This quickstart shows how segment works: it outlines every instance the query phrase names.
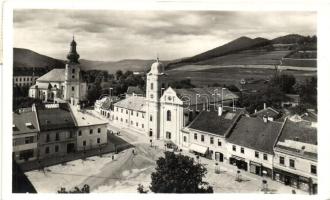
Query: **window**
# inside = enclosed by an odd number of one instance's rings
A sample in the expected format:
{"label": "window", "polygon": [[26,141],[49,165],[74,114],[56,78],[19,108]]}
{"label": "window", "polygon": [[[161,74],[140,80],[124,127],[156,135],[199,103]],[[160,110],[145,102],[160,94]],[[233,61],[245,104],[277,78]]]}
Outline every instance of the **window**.
{"label": "window", "polygon": [[98,133],[101,133],[101,128],[98,128]]}
{"label": "window", "polygon": [[118,120],[118,116],[116,116],[116,120]]}
{"label": "window", "polygon": [[81,130],[79,130],[78,135],[79,136],[83,135],[82,134]]}
{"label": "window", "polygon": [[144,118],[144,114],[142,114],[142,118]]}
{"label": "window", "polygon": [[285,158],[281,156],[279,158],[279,163],[282,165],[286,164],[285,163]]}
{"label": "window", "polygon": [[194,133],[194,139],[197,140],[198,138],[197,133]]}
{"label": "window", "polygon": [[25,144],[33,143],[34,137],[32,136],[28,137],[25,137]]}
{"label": "window", "polygon": [[118,111],[118,106],[116,109],[117,113]]}
{"label": "window", "polygon": [[184,142],[188,141],[187,140],[186,136],[183,137]]}
{"label": "window", "polygon": [[93,129],[90,129],[90,134],[93,134]]}
{"label": "window", "polygon": [[133,109],[131,112],[131,115],[133,115]]}
{"label": "window", "polygon": [[59,133],[56,133],[55,140],[58,141],[59,141]]}
{"label": "window", "polygon": [[83,144],[83,146],[86,146],[86,141],[84,139]]}
{"label": "window", "polygon": [[242,146],[240,151],[243,155],[244,153],[244,148]]}
{"label": "window", "polygon": [[57,145],[55,145],[55,152],[58,152],[59,150],[59,146]]}
{"label": "window", "polygon": [[259,158],[259,152],[257,151],[255,151],[255,158]]}
{"label": "window", "polygon": [[153,90],[153,83],[150,84],[150,89]]}
{"label": "window", "polygon": [[292,159],[289,160],[289,165],[291,168],[295,168],[295,161]]}
{"label": "window", "polygon": [[166,139],[171,139],[171,133],[170,132],[166,132]]}
{"label": "window", "polygon": [[220,139],[218,139],[218,146],[221,146],[222,144]]}
{"label": "window", "polygon": [[142,124],[142,128],[144,128],[144,124]]}
{"label": "window", "polygon": [[73,67],[72,71],[73,75],[75,73],[75,69]]}
{"label": "window", "polygon": [[138,122],[136,122],[136,126],[138,127]]}
{"label": "window", "polygon": [[150,121],[152,121],[152,115],[150,115]]}
{"label": "window", "polygon": [[214,144],[214,138],[212,137],[210,137],[210,144]]}
{"label": "window", "polygon": [[234,144],[232,147],[233,152],[234,151],[236,151],[236,146]]}
{"label": "window", "polygon": [[75,77],[76,76],[72,75],[72,79],[75,79]]}
{"label": "window", "polygon": [[97,138],[97,142],[99,145],[100,141],[100,138]]}
{"label": "window", "polygon": [[153,94],[150,94],[150,98],[152,99],[153,98]]}
{"label": "window", "polygon": [[125,119],[125,122],[128,123],[128,121],[129,120]]}
{"label": "window", "polygon": [[201,135],[201,142],[204,142],[204,135]]}
{"label": "window", "polygon": [[311,173],[313,174],[317,174],[317,167],[315,165],[311,165]]}
{"label": "window", "polygon": [[75,132],[71,131],[69,133],[69,138],[73,138],[74,137],[74,133]]}
{"label": "window", "polygon": [[126,110],[126,114],[128,114],[128,110]]}
{"label": "window", "polygon": [[153,133],[151,128],[149,132],[149,137],[152,137]]}
{"label": "window", "polygon": [[133,121],[131,121],[131,125],[133,125]]}
{"label": "window", "polygon": [[136,117],[140,116],[139,115],[138,111],[137,113],[136,111]]}
{"label": "window", "polygon": [[120,118],[120,121],[123,122],[123,118]]}
{"label": "window", "polygon": [[263,154],[263,160],[268,160],[268,155],[267,154]]}
{"label": "window", "polygon": [[123,113],[123,109],[121,109],[121,113]]}
{"label": "window", "polygon": [[171,121],[171,111],[169,109],[167,112],[167,121]]}
{"label": "window", "polygon": [[46,142],[50,142],[50,135],[48,133],[46,136]]}
{"label": "window", "polygon": [[45,153],[48,154],[49,154],[49,147],[46,147],[45,149]]}
{"label": "window", "polygon": [[72,87],[72,91],[74,91],[75,87],[73,85]]}

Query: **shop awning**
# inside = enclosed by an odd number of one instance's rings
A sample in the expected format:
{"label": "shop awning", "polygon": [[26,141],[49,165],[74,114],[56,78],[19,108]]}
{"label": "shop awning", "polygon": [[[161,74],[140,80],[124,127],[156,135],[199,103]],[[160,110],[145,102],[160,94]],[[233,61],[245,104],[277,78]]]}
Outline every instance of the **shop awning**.
{"label": "shop awning", "polygon": [[241,157],[233,155],[232,154],[232,158],[236,159],[237,160],[245,161],[245,159]]}
{"label": "shop awning", "polygon": [[259,163],[255,163],[257,162],[250,161],[250,164],[257,166],[261,166],[259,167],[263,166]]}
{"label": "shop awning", "polygon": [[190,146],[190,150],[203,154],[207,154],[206,153],[208,149],[208,147],[206,147],[194,144],[191,144]]}

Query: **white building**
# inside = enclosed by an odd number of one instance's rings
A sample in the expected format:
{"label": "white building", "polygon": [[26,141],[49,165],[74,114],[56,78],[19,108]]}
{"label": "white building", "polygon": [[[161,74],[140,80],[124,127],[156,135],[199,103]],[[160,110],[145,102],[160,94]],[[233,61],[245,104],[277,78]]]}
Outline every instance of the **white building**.
{"label": "white building", "polygon": [[181,130],[191,122],[200,111],[205,110],[217,109],[219,103],[229,104],[235,101],[239,97],[224,88],[201,88],[179,89],[175,89],[168,86],[167,76],[165,73],[163,64],[158,60],[152,64],[151,69],[147,75],[146,89],[146,93],[145,97],[133,96],[127,98],[114,104],[114,112],[112,116],[113,123],[122,127],[125,127],[142,132],[151,139],[155,139],[168,140],[179,146],[182,146],[183,140]]}
{"label": "white building", "polygon": [[54,69],[42,76],[36,80],[36,84],[30,87],[29,92],[29,97],[34,98],[40,99],[46,102],[48,101],[55,102],[62,102],[64,101],[69,102],[74,105],[78,103],[82,100],[86,100],[87,90],[87,84],[82,79],[79,64],[79,55],[76,50],[76,43],[74,39],[73,39],[70,46],[70,51],[67,57],[67,61],[65,69]]}
{"label": "white building", "polygon": [[26,86],[31,86],[35,84],[37,79],[39,78],[39,76],[33,75],[14,75],[13,78],[13,85],[15,85],[19,87]]}

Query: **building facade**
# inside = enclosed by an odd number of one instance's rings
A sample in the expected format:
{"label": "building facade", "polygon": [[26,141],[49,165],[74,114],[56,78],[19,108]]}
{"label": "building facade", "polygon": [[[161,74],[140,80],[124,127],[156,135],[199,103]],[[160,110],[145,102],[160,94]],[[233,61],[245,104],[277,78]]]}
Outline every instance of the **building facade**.
{"label": "building facade", "polygon": [[39,78],[39,76],[33,75],[14,75],[13,78],[13,85],[15,85],[19,87],[26,86],[31,86],[35,84],[37,79]]}

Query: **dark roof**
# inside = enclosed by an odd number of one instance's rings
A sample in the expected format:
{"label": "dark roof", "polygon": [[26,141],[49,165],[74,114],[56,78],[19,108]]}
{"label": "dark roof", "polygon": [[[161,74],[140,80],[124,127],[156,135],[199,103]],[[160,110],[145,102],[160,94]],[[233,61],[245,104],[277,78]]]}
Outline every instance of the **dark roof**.
{"label": "dark roof", "polygon": [[[200,88],[180,89],[173,89],[176,93],[179,98],[183,100],[189,100],[190,105],[202,104],[208,102],[220,102],[222,98],[221,96],[222,94],[222,88],[220,87],[207,87],[205,88]],[[224,89],[223,92],[224,95],[223,100],[229,100],[236,99],[239,97],[227,89]],[[213,94],[218,94],[216,95]],[[214,97],[217,96],[216,98]]]}
{"label": "dark roof", "polygon": [[38,107],[37,110],[38,117],[39,121],[40,131],[56,130],[59,129],[74,128],[75,126],[75,122],[73,117],[70,111],[69,105],[65,103],[59,104],[59,108],[50,108]]}
{"label": "dark roof", "polygon": [[280,150],[278,149],[283,150],[291,152],[289,153],[297,156],[302,156],[312,159],[317,159],[318,155],[317,153],[313,152],[303,151],[300,149],[295,148],[287,146],[277,144],[275,148],[275,150]]}
{"label": "dark roof", "polygon": [[141,111],[142,112],[146,112],[146,99],[145,97],[135,96],[131,96],[127,98],[117,102],[113,105],[115,106],[131,110]]}
{"label": "dark roof", "polygon": [[37,81],[40,81],[45,82],[43,81],[52,82],[64,82],[65,80],[65,69],[60,69],[56,68],[54,69],[53,69],[39,78],[38,77]]}
{"label": "dark roof", "polygon": [[259,111],[256,111],[258,112],[252,114],[251,116],[255,117],[259,117],[262,118],[263,116],[276,118],[277,117],[279,116],[279,112],[276,110],[270,107],[265,108],[267,109],[263,109]]}
{"label": "dark roof", "polygon": [[101,103],[101,108],[107,110],[111,109],[111,107],[112,105],[120,100],[119,97],[115,96],[110,96],[112,97],[105,97],[104,101]]}
{"label": "dark roof", "polygon": [[132,93],[137,94],[141,94],[142,96],[143,92],[138,86],[133,87],[135,86],[129,86],[127,90],[127,94],[134,94]]}
{"label": "dark roof", "polygon": [[312,144],[317,145],[317,129],[313,127],[306,125],[306,123],[302,122],[293,122],[289,120],[286,120],[285,124],[282,131],[280,138],[279,136],[279,141],[283,142],[286,140],[294,140],[298,139],[299,141],[300,142]]}
{"label": "dark roof", "polygon": [[286,96],[288,101],[296,103],[299,103],[300,101],[300,95],[296,94],[285,94],[285,96]]}
{"label": "dark roof", "polygon": [[238,121],[236,125],[229,136],[228,141],[231,143],[268,153],[273,154],[273,148],[275,144],[277,138],[280,132],[283,123],[277,122],[273,122],[269,121],[266,123],[261,119],[257,118],[253,118],[242,116]]}
{"label": "dark roof", "polygon": [[[36,113],[31,110],[27,111],[24,111],[20,113],[13,112],[13,134],[16,135],[16,134],[29,133],[37,132],[39,131],[37,121]],[[29,125],[25,123],[31,123],[31,126],[26,126]]]}
{"label": "dark roof", "polygon": [[225,110],[221,116],[218,116],[218,112],[213,110],[209,111],[201,111],[201,113],[192,121],[188,127],[193,129],[211,133],[214,134],[224,136],[228,130],[232,126],[239,116],[241,114],[244,112],[243,109],[237,109],[235,113],[231,110]]}
{"label": "dark roof", "polygon": [[308,121],[313,122],[317,122],[317,115],[316,113],[311,111],[308,111],[302,115],[301,116],[302,119]]}

